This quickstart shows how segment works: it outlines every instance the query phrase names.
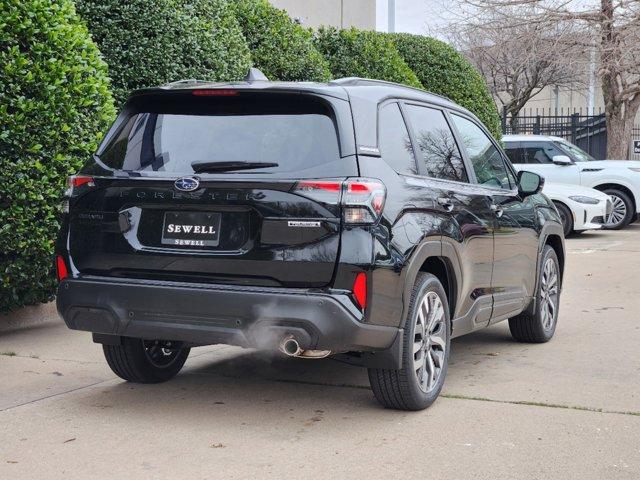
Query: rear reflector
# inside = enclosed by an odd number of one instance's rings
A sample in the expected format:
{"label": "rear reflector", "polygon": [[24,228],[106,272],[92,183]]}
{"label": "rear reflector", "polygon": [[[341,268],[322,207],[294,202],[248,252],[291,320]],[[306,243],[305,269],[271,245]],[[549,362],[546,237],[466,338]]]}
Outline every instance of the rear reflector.
{"label": "rear reflector", "polygon": [[357,274],[353,284],[352,290],[353,294],[355,300],[357,305],[363,310],[366,308],[367,300],[367,278],[365,273],[362,272]]}
{"label": "rear reflector", "polygon": [[223,96],[227,97],[230,96],[234,96],[238,94],[238,90],[228,89],[197,89],[192,91],[192,94],[196,96]]}
{"label": "rear reflector", "polygon": [[56,269],[57,277],[58,281],[61,281],[68,277],[68,272],[66,264],[62,256],[57,254],[56,259]]}

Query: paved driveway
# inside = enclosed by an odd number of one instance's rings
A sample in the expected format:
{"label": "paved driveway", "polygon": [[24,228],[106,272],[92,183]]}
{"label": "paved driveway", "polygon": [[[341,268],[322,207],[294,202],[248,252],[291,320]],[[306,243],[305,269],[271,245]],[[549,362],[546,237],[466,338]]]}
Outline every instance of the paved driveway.
{"label": "paved driveway", "polygon": [[382,410],[371,396],[365,371],[330,360],[316,361],[289,359],[227,347],[195,348],[181,375],[168,384],[143,386],[126,384],[113,376],[88,334],[66,330],[49,304],[0,320],[0,408],[0,478],[195,478],[200,479],[267,478],[546,479],[640,479],[640,224],[624,231],[588,233],[566,242],[569,254],[560,321],[555,340],[542,346],[512,343],[506,323],[453,341],[451,364],[443,396],[427,411],[410,413]]}

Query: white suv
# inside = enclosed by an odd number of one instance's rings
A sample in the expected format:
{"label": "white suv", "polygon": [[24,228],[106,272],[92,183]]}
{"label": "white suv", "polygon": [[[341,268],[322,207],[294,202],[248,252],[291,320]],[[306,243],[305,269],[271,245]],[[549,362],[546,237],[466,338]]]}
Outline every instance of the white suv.
{"label": "white suv", "polygon": [[605,229],[621,229],[637,219],[640,208],[640,161],[614,160],[597,160],[578,147],[561,138],[549,136],[519,135],[505,135],[503,139],[505,150],[517,170],[531,171],[544,176],[547,181],[568,184],[581,185],[599,190],[609,195],[613,204],[612,213],[606,218]]}

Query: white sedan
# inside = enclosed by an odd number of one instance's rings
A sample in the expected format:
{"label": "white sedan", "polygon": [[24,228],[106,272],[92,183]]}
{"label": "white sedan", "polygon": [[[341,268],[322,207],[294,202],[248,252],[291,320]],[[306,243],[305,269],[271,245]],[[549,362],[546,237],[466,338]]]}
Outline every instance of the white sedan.
{"label": "white sedan", "polygon": [[544,184],[543,193],[554,202],[562,220],[564,228],[565,237],[573,233],[602,228],[605,220],[612,210],[612,203],[608,195],[595,189],[573,185],[548,182]]}

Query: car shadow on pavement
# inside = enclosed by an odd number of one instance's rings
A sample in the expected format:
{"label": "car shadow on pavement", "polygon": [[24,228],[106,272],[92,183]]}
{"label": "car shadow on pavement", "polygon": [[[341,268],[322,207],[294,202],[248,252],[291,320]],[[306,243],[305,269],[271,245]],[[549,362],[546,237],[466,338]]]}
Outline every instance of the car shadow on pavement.
{"label": "car shadow on pavement", "polygon": [[[103,385],[84,394],[80,401],[89,405],[108,405],[104,408],[126,409],[127,415],[144,414],[153,408],[174,409],[178,404],[186,411],[196,412],[203,408],[216,407],[227,415],[243,415],[250,403],[252,407],[259,405],[270,411],[273,403],[278,402],[278,409],[289,408],[294,412],[302,405],[309,404],[336,408],[347,411],[353,409],[380,409],[370,389],[366,369],[350,365],[334,359],[308,360],[282,357],[279,353],[229,348],[224,350],[216,350],[200,354],[195,348],[184,370],[171,382],[155,385],[141,385],[122,382]],[[507,329],[494,327],[453,341],[449,377],[474,375],[485,368],[484,361],[510,349],[509,345],[517,345],[511,339]]]}

